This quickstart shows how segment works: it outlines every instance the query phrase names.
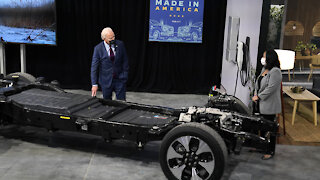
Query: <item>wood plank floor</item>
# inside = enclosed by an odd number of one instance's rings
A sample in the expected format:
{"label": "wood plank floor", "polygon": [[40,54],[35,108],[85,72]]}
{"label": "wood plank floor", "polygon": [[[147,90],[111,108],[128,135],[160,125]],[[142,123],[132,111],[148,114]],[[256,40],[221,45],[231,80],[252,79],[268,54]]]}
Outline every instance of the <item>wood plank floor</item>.
{"label": "wood plank floor", "polygon": [[[278,144],[297,145],[299,145],[320,146],[320,126],[318,121],[318,126],[314,126],[312,110],[312,103],[310,102],[303,102],[299,104],[298,111],[296,115],[295,122],[294,126],[291,124],[293,107],[293,100],[289,97],[285,96],[284,100],[285,102],[285,119],[286,131],[286,135],[283,135],[283,131],[282,127],[283,125],[282,120],[282,116],[280,119],[280,131],[282,135],[278,138]],[[318,112],[318,120],[320,116]]]}

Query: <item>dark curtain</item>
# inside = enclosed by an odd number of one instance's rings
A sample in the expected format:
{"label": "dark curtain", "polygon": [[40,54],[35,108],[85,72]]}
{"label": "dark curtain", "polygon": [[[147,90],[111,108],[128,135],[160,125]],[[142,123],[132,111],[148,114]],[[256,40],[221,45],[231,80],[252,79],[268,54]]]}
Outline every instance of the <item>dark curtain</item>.
{"label": "dark curtain", "polygon": [[[203,44],[168,43],[148,42],[149,6],[150,0],[141,0],[137,1],[127,0],[56,0],[57,18],[57,46],[27,45],[27,72],[36,76],[41,76],[46,77],[48,81],[56,79],[60,82],[63,88],[75,88],[90,89],[90,73],[91,59],[95,45],[101,42],[100,35],[102,28],[109,26],[114,30],[117,39],[124,41],[128,53],[130,70],[127,86],[128,90],[167,93],[207,93],[211,85],[216,84],[220,85],[220,78],[222,62],[224,31],[225,19],[227,0],[205,0],[204,20],[203,31]],[[19,71],[19,45],[15,44],[11,44],[6,47],[8,52],[7,55],[8,72]]]}

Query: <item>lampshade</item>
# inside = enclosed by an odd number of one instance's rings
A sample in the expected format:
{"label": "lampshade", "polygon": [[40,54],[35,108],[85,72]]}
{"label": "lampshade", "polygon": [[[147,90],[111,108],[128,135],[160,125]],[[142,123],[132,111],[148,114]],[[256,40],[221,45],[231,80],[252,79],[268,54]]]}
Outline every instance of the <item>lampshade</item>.
{"label": "lampshade", "polygon": [[288,21],[286,25],[285,24],[284,35],[286,36],[290,36],[303,35],[304,33],[304,28],[301,22],[297,21]]}
{"label": "lampshade", "polygon": [[289,70],[294,68],[295,56],[295,52],[290,50],[282,50],[279,49],[275,50],[278,55],[280,63],[280,68],[283,70]]}
{"label": "lampshade", "polygon": [[312,30],[312,35],[318,37],[320,37],[320,21],[318,21],[314,26]]}

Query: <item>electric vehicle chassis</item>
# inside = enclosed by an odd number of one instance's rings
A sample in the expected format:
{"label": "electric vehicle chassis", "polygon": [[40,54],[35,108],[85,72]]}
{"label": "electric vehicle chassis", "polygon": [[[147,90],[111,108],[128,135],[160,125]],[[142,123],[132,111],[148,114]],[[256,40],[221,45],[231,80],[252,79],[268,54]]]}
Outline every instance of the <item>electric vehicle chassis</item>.
{"label": "electric vehicle chassis", "polygon": [[[182,180],[197,179],[209,180],[214,179],[220,179],[223,174],[227,159],[228,153],[240,153],[241,147],[246,146],[265,150],[270,142],[270,136],[277,136],[278,123],[264,119],[258,116],[251,115],[243,103],[236,98],[225,94],[218,93],[210,97],[207,106],[176,109],[132,103],[128,102],[107,100],[84,95],[69,93],[58,87],[57,82],[46,83],[43,78],[37,78],[25,73],[14,73],[0,79],[0,111],[1,115],[0,124],[4,125],[13,124],[42,127],[52,131],[60,130],[84,133],[100,136],[107,141],[111,141],[115,139],[123,139],[135,142],[140,149],[149,141],[162,140],[160,151],[160,165],[167,179],[178,179]],[[256,131],[267,132],[260,136]]]}

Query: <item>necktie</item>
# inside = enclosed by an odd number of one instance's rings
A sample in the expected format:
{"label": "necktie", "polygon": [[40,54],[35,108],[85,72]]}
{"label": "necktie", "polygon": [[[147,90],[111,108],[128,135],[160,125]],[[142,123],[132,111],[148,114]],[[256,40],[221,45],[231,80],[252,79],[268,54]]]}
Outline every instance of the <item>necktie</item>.
{"label": "necktie", "polygon": [[110,45],[110,59],[112,62],[113,64],[114,62],[115,56],[113,51]]}
{"label": "necktie", "polygon": [[[110,45],[110,59],[114,65],[115,56],[113,51]],[[113,70],[113,78],[116,78],[116,74]]]}

